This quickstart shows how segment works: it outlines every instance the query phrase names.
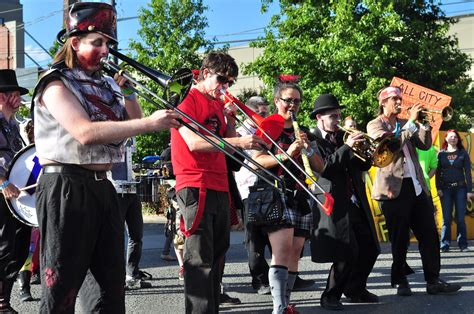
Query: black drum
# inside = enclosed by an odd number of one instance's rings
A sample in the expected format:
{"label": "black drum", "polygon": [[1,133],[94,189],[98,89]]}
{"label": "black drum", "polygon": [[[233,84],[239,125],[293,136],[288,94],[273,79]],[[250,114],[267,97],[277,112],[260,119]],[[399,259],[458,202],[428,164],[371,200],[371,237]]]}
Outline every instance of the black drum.
{"label": "black drum", "polygon": [[[41,173],[42,168],[36,155],[35,144],[30,144],[22,149],[14,156],[7,174],[7,179],[21,190],[21,192],[18,198],[6,200],[8,206],[13,215],[21,222],[29,226],[38,227],[38,222],[37,215],[35,206],[36,196],[35,194],[37,181]],[[30,187],[31,188],[23,189],[26,187]]]}

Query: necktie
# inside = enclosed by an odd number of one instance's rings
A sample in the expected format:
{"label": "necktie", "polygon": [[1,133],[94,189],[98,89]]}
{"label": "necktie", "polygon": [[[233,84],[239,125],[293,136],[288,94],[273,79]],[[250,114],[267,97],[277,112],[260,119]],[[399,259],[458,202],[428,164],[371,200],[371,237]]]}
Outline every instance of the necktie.
{"label": "necktie", "polygon": [[331,132],[328,132],[326,135],[326,140],[332,142],[334,144],[336,144],[336,137],[335,133]]}

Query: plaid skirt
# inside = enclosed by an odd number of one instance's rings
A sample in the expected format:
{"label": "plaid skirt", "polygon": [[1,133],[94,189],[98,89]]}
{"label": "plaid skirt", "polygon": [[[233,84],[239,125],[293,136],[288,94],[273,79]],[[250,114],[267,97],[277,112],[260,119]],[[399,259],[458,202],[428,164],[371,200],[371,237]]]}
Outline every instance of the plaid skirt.
{"label": "plaid skirt", "polygon": [[294,228],[294,236],[299,237],[309,238],[310,234],[310,230],[312,229],[313,220],[312,211],[308,214],[304,215],[298,210],[293,209],[289,207],[285,207],[283,214],[285,220],[284,224],[269,226],[262,227],[262,230],[267,233],[275,232],[281,229],[288,228]]}

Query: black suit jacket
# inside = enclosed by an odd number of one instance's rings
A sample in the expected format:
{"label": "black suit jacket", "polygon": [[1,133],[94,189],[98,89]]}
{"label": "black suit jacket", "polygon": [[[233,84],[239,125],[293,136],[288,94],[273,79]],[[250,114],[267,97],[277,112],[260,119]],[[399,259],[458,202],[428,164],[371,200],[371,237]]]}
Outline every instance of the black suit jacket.
{"label": "black suit jacket", "polygon": [[[362,172],[370,169],[371,165],[370,161],[364,162],[354,155],[350,147],[343,143],[343,131],[338,132],[336,138],[338,143],[334,144],[323,138],[320,130],[316,128],[313,134],[315,138],[312,145],[321,155],[325,162],[324,168],[318,181],[325,189],[331,193],[335,201],[332,214],[328,217],[315,202],[312,207],[314,228],[311,237],[312,261],[317,262],[326,262],[349,261],[355,257],[357,245],[354,245],[355,238],[351,236],[349,212],[352,207],[348,192],[350,182],[349,176],[353,183],[354,192],[359,201],[368,225],[378,246],[378,242],[370,209],[365,192],[365,188],[362,178]],[[322,193],[316,196],[324,201]]]}

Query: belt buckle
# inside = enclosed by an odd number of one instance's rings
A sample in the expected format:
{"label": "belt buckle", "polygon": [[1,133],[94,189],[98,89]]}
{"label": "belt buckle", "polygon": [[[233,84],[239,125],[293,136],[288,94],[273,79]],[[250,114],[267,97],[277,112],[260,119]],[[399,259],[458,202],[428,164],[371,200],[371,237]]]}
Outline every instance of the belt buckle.
{"label": "belt buckle", "polygon": [[101,181],[105,179],[103,178],[99,178],[97,175],[98,172],[96,171],[94,171],[94,177],[95,181]]}

